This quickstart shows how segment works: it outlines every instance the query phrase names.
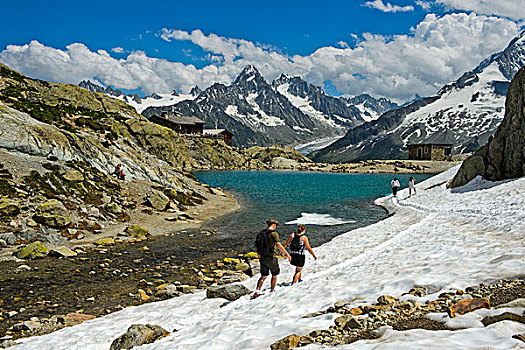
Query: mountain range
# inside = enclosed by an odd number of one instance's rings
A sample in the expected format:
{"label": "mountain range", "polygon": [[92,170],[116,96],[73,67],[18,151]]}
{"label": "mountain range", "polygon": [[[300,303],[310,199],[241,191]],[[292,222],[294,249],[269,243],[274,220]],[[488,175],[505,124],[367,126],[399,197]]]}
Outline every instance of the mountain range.
{"label": "mountain range", "polygon": [[505,106],[505,96],[511,79],[525,63],[525,30],[520,35],[513,39],[503,51],[490,56],[471,71],[465,73],[458,79],[444,86],[433,96],[421,99],[400,108],[388,111],[375,120],[367,122],[349,130],[343,137],[324,148],[316,151],[308,156],[317,161],[340,162],[347,162],[371,159],[407,159],[407,144],[418,143],[428,139],[452,138],[454,142],[453,153],[473,152],[487,142],[503,119]]}
{"label": "mountain range", "polygon": [[233,83],[229,85],[217,83],[204,90],[194,87],[188,95],[175,92],[171,94],[154,94],[141,99],[138,95],[127,95],[110,87],[105,88],[89,81],[83,81],[79,85],[92,91],[107,94],[119,99],[135,107],[137,111],[145,116],[160,115],[162,111],[174,114],[191,115],[200,118],[206,122],[206,128],[225,128],[234,133],[234,145],[242,146],[282,144],[288,146],[295,146],[326,138],[336,139],[344,135],[347,130],[377,118],[387,110],[398,107],[398,105],[384,98],[376,99],[366,94],[350,98],[333,97],[325,93],[323,89],[308,83],[299,77],[290,77],[284,74],[269,84],[254,66],[249,65],[245,67]]}

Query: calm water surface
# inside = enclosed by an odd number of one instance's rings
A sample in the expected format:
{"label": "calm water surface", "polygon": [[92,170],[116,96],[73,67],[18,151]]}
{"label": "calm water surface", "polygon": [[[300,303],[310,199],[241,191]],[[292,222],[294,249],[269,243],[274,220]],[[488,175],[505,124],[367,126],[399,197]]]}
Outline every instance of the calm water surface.
{"label": "calm water surface", "polygon": [[[390,182],[394,176],[390,174],[342,174],[288,171],[209,171],[195,173],[198,180],[214,187],[220,187],[234,194],[239,201],[242,207],[238,212],[221,218],[204,228],[217,230],[218,236],[236,240],[236,244],[245,245],[248,249],[252,247],[255,236],[261,229],[265,228],[265,221],[270,218],[275,218],[281,223],[278,227],[282,243],[295,228],[298,222],[305,223],[311,244],[317,246],[344,232],[374,223],[386,217],[387,213],[384,209],[373,204],[374,199],[391,193]],[[403,188],[407,187],[410,174],[396,174]],[[432,174],[414,175],[417,184],[421,181],[432,176]]]}

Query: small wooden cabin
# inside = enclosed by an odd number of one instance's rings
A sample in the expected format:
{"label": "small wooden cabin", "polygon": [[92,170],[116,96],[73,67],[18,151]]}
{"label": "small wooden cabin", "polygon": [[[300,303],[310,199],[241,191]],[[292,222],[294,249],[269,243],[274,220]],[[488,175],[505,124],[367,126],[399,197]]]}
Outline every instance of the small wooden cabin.
{"label": "small wooden cabin", "polygon": [[160,125],[167,127],[181,134],[203,134],[205,122],[197,117],[168,114],[167,112],[162,112],[161,116],[155,115],[151,116],[149,120]]}
{"label": "small wooden cabin", "polygon": [[225,143],[231,146],[232,145],[232,141],[233,133],[225,129],[204,129],[204,135],[211,138],[223,140]]}
{"label": "small wooden cabin", "polygon": [[422,160],[441,161],[450,160],[454,143],[454,139],[447,130],[444,134],[435,134],[428,138],[418,143],[408,144],[408,158],[411,160]]}

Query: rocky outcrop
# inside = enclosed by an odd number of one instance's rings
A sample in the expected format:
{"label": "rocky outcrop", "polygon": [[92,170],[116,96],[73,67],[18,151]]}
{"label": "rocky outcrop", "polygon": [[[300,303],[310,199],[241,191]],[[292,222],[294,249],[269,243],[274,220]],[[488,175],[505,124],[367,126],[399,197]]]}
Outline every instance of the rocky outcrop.
{"label": "rocky outcrop", "polygon": [[55,199],[53,199],[44,203],[43,203],[36,207],[35,211],[34,220],[37,222],[47,226],[58,228],[66,227],[71,223],[70,214],[66,208],[63,203]]}
{"label": "rocky outcrop", "polygon": [[161,327],[156,325],[152,325],[148,324],[144,325],[136,324],[138,325],[133,325],[128,329],[126,333],[122,335],[113,341],[110,347],[110,350],[114,350],[129,349],[140,346],[145,344],[149,344],[154,342],[161,338],[168,336],[170,333]]}
{"label": "rocky outcrop", "polygon": [[525,68],[521,68],[512,81],[507,95],[505,117],[501,124],[498,128],[493,138],[489,140],[488,144],[476,151],[472,156],[465,160],[449,186],[456,187],[464,185],[479,175],[487,180],[496,181],[525,176]]}

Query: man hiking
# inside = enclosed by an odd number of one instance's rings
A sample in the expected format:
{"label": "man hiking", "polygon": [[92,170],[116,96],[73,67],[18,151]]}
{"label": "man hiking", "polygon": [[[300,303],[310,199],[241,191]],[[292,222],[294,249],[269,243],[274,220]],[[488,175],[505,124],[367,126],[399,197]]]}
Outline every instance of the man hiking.
{"label": "man hiking", "polygon": [[278,233],[275,230],[279,222],[275,219],[271,219],[266,222],[268,226],[257,235],[256,242],[256,246],[260,264],[261,276],[257,284],[257,289],[251,298],[256,298],[262,294],[261,289],[264,282],[271,271],[272,276],[271,279],[271,292],[274,291],[277,281],[277,276],[280,272],[278,260],[278,253],[277,249],[287,256],[288,260],[291,261],[291,257],[280,242]]}

